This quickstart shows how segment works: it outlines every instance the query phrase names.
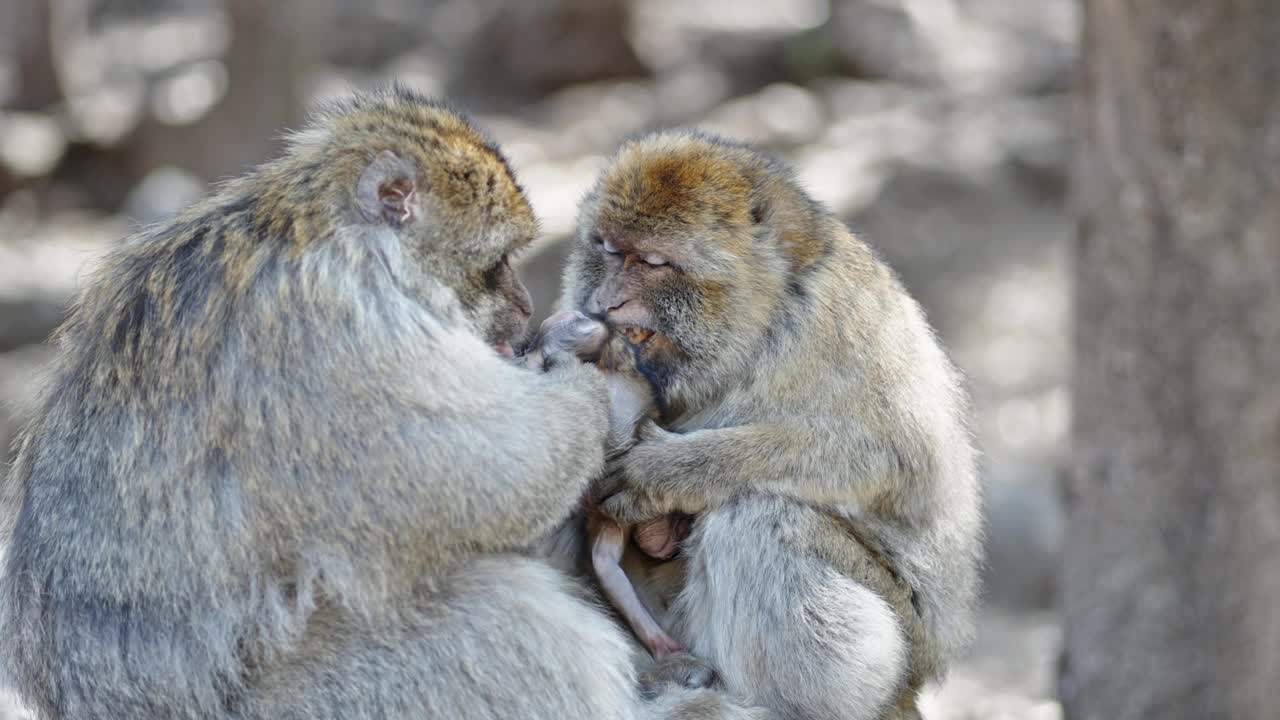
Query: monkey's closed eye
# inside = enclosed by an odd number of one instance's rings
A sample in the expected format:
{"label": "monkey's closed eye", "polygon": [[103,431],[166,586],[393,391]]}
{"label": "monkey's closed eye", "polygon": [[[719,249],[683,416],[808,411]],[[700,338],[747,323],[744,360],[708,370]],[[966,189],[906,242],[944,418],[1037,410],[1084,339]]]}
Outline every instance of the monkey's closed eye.
{"label": "monkey's closed eye", "polygon": [[664,256],[657,254],[651,254],[644,255],[643,260],[645,264],[652,266],[661,266],[669,264],[667,260]]}
{"label": "monkey's closed eye", "polygon": [[613,255],[619,254],[619,249],[612,242],[596,234],[593,238],[600,247],[607,253]]}

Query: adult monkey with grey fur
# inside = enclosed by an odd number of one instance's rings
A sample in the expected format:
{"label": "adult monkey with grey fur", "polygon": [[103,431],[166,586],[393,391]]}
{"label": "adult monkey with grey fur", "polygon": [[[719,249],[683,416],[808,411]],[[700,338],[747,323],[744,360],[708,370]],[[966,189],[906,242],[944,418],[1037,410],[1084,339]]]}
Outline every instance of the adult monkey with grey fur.
{"label": "adult monkey with grey fur", "polygon": [[554,362],[548,374],[531,372],[502,359],[531,314],[528,298],[508,259],[537,232],[530,207],[500,153],[466,120],[405,90],[356,97],[330,108],[290,141],[283,156],[232,182],[178,217],[130,239],[107,259],[58,334],[59,355],[6,487],[3,536],[9,552],[0,591],[0,655],[22,698],[43,718],[221,718],[574,717],[731,717],[734,709],[710,691],[672,691],[647,704],[639,698],[626,637],[547,565],[515,553],[561,521],[601,466],[607,411],[599,372],[572,361]]}
{"label": "adult monkey with grey fur", "polygon": [[561,306],[608,318],[636,347],[638,367],[658,388],[665,411],[663,425],[642,421],[636,444],[611,465],[601,508],[622,523],[637,523],[678,511],[698,516],[683,549],[687,564],[664,623],[678,642],[719,670],[727,689],[792,719],[916,717],[915,697],[922,683],[941,674],[970,638],[980,544],[979,494],[961,384],[917,305],[870,248],[802,191],[787,168],[746,147],[695,133],[669,131],[633,142],[621,148],[583,204],[578,238],[570,256]]}

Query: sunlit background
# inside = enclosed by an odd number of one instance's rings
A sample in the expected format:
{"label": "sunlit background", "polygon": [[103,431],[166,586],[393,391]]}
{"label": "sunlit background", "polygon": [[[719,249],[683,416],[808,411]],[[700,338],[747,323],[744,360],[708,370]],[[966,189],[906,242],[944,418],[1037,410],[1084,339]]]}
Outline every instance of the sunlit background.
{"label": "sunlit background", "polygon": [[[1054,488],[1069,425],[1067,240],[1073,228],[1065,206],[1068,104],[1078,21],[1075,0],[54,0],[0,1],[0,443],[8,445],[48,350],[41,342],[58,321],[86,266],[135,224],[161,219],[202,194],[210,182],[236,174],[277,150],[280,130],[297,125],[313,101],[394,78],[470,110],[505,148],[542,219],[545,236],[521,262],[541,313],[551,304],[577,202],[614,147],[629,135],[662,126],[694,125],[762,145],[793,162],[807,189],[881,250],[922,303],[971,384],[986,488],[989,569],[979,639],[971,655],[924,703],[927,718],[1060,718],[1052,684],[1060,634],[1051,605],[1062,516]],[[0,698],[0,719],[24,716]]]}

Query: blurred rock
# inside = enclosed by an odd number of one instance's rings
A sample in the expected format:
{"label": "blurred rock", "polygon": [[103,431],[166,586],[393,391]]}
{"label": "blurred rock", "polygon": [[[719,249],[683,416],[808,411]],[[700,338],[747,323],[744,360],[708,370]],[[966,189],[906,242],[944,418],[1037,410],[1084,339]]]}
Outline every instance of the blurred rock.
{"label": "blurred rock", "polygon": [[626,137],[654,125],[659,120],[661,109],[656,104],[656,89],[653,83],[629,82],[615,82],[575,86],[552,94],[534,108],[531,116],[554,135],[551,155],[561,157],[577,155],[586,152],[612,152],[615,145]]}
{"label": "blurred rock", "polygon": [[448,2],[444,0],[376,0],[372,2],[336,2],[324,0],[334,5],[334,23],[344,31],[325,38],[331,46],[326,55],[326,61],[339,66],[369,70],[383,66],[395,59],[420,47],[424,36],[432,32],[434,11]]}
{"label": "blurred rock", "polygon": [[831,46],[827,35],[817,31],[828,18],[828,0],[708,0],[701,2],[687,2],[683,0],[647,0],[635,4],[631,36],[643,61],[659,73],[693,65],[715,68],[723,74],[732,95],[745,94],[772,83],[804,83],[816,77],[834,72],[840,59]]}
{"label": "blurred rock", "polygon": [[1037,202],[1061,203],[1065,189],[1069,149],[1067,97],[1055,95],[1035,97],[962,95],[941,89],[919,88],[890,83],[827,79],[814,86],[831,119],[814,142],[801,149],[798,160],[802,177],[809,167],[822,180],[808,184],[812,192],[839,211],[856,210],[855,202],[870,202],[874,195],[847,189],[886,179],[896,168],[915,168],[969,187],[1001,183],[994,191],[1038,194]]}
{"label": "blurred rock", "polygon": [[831,18],[827,30],[833,47],[851,71],[858,76],[916,84],[942,85],[961,92],[1060,92],[1069,87],[1075,53],[1077,10],[1074,0],[915,0],[909,3],[896,0],[833,0]]}
{"label": "blurred rock", "polygon": [[450,93],[464,98],[485,97],[493,101],[507,97],[534,97],[571,85],[613,79],[647,76],[649,70],[638,58],[628,37],[629,3],[624,0],[528,0],[502,3],[484,22],[467,46],[450,87]]}
{"label": "blurred rock", "polygon": [[816,140],[819,134],[826,126],[826,108],[810,89],[790,84],[776,83],[765,87],[753,94],[726,103],[708,114],[704,122],[707,128],[726,136],[770,147],[793,147]]}
{"label": "blurred rock", "polygon": [[916,83],[940,77],[939,58],[914,22],[911,14],[904,4],[872,0],[836,0],[827,32],[831,35],[831,43],[851,74],[858,77]]}

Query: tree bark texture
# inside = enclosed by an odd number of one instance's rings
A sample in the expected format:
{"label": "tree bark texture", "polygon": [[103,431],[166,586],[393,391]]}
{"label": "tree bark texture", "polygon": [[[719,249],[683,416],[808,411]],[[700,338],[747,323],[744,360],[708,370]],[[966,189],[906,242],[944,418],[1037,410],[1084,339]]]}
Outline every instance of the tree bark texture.
{"label": "tree bark texture", "polygon": [[1060,691],[1071,720],[1280,718],[1280,4],[1271,0],[1086,0],[1083,57],[1077,108],[1078,143],[1074,178],[1080,221],[1076,261],[1074,433],[1076,461],[1063,487],[1069,514],[1062,577],[1065,639]]}

